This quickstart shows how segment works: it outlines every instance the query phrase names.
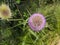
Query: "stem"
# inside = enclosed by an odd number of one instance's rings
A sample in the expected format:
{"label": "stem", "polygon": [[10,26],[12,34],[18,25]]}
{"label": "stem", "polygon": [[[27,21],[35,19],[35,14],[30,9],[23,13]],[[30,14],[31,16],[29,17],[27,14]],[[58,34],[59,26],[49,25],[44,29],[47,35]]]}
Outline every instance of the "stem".
{"label": "stem", "polygon": [[[19,21],[24,19],[7,19],[7,21]],[[5,19],[0,19],[2,21]]]}

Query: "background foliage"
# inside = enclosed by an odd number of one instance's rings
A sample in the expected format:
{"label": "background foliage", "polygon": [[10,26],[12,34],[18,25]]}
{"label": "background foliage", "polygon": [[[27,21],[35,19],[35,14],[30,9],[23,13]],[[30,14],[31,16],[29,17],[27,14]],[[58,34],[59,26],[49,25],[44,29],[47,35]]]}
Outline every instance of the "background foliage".
{"label": "background foliage", "polygon": [[[0,0],[0,5],[3,3],[8,4],[10,6],[12,14],[12,20],[7,21],[5,20],[0,20],[0,45],[52,45],[52,43],[51,42],[55,40],[53,39],[57,40],[54,38],[59,37],[60,37],[60,0]],[[34,13],[39,13],[43,14],[46,18],[46,26],[43,30],[39,32],[35,32],[29,28],[28,23],[28,18],[29,18],[31,14],[33,14]]]}

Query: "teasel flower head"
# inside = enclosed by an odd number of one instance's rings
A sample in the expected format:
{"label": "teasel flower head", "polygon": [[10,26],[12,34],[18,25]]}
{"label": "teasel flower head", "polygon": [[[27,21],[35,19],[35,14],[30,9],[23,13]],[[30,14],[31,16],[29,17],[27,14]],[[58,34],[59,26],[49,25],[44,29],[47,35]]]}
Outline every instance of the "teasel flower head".
{"label": "teasel flower head", "polygon": [[4,4],[3,3],[0,7],[0,18],[2,19],[6,19],[11,18],[12,14],[10,9],[8,5]]}
{"label": "teasel flower head", "polygon": [[34,14],[32,14],[28,21],[28,24],[32,30],[37,31],[39,31],[43,29],[46,23],[46,19],[45,18],[42,14],[36,13]]}

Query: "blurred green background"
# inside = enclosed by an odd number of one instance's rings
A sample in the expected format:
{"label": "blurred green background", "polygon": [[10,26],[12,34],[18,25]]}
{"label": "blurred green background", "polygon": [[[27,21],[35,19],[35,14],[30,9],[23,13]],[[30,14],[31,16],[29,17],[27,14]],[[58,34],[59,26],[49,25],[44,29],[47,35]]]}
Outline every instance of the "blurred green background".
{"label": "blurred green background", "polygon": [[[60,45],[60,44],[57,44],[60,42],[57,40],[60,40],[60,0],[0,0],[0,6],[2,3],[7,4],[8,4],[11,10],[12,14],[12,20],[11,21],[1,20],[0,21],[0,45],[56,45]],[[39,32],[35,32],[29,28],[28,23],[28,19],[31,15],[32,14],[34,13],[40,13],[44,15],[46,19],[46,27],[40,31]]]}

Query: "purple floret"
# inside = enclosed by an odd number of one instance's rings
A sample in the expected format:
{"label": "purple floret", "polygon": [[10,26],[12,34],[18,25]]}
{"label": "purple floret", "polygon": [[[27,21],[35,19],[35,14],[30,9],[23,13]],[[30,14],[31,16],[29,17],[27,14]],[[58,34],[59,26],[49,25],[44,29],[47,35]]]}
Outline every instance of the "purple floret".
{"label": "purple floret", "polygon": [[43,29],[46,23],[46,19],[45,18],[42,14],[36,13],[34,14],[32,14],[28,21],[28,24],[32,30],[37,31],[39,31]]}

